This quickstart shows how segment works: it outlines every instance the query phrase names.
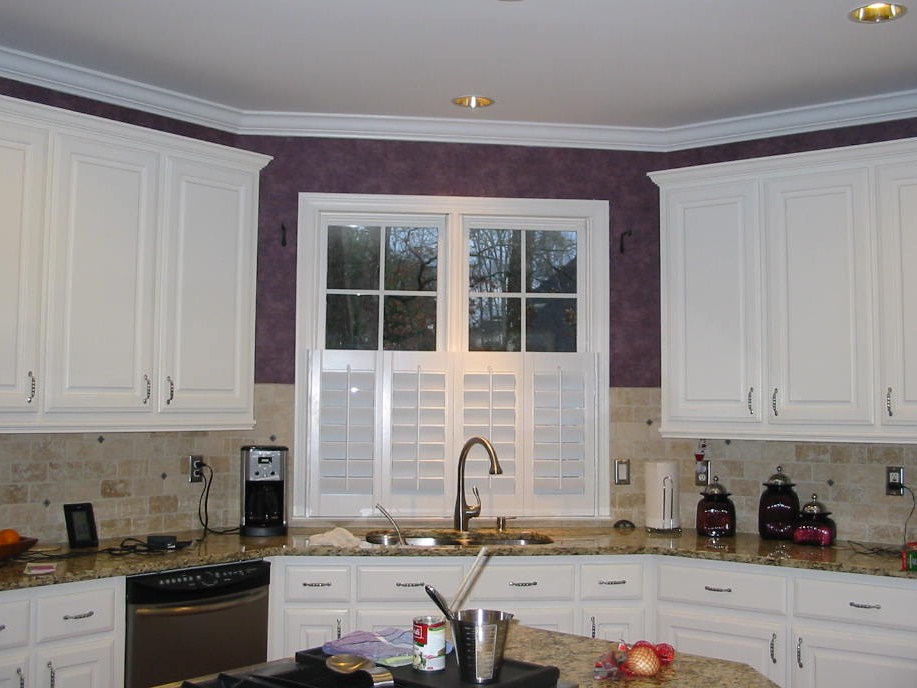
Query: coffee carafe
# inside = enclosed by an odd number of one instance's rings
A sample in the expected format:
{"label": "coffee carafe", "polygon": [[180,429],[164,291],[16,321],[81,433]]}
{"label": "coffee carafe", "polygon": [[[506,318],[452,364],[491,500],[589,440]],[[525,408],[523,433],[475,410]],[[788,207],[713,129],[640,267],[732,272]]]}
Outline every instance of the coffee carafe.
{"label": "coffee carafe", "polygon": [[764,485],[766,489],[760,497],[758,515],[758,528],[760,536],[765,539],[772,539],[791,540],[793,536],[793,530],[799,511],[799,499],[793,488],[794,484],[784,472],[782,466],[777,466],[776,473],[772,475]]}

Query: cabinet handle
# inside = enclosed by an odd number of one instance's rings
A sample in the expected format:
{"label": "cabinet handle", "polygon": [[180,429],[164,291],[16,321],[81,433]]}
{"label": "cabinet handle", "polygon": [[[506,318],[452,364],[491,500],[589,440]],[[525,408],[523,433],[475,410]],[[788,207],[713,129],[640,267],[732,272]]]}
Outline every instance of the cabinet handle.
{"label": "cabinet handle", "polygon": [[47,668],[49,669],[50,681],[49,688],[55,688],[56,673],[53,667],[52,661],[49,660],[47,663]]}
{"label": "cabinet handle", "polygon": [[17,667],[16,671],[18,678],[19,688],[24,688],[25,684],[24,674],[23,673],[21,667]]}
{"label": "cabinet handle", "polygon": [[720,593],[732,593],[733,589],[729,587],[723,588],[705,585],[704,589],[711,592]]}
{"label": "cabinet handle", "polygon": [[772,406],[773,414],[775,417],[779,415],[777,407],[778,388],[774,388],[772,396]]}
{"label": "cabinet handle", "polygon": [[397,587],[411,588],[422,587],[424,586],[424,582],[396,582],[395,585]]}
{"label": "cabinet handle", "polygon": [[36,396],[37,379],[34,373],[30,370],[27,374],[30,382],[29,385],[29,394],[26,399],[27,403],[31,404]]}
{"label": "cabinet handle", "polygon": [[801,651],[803,639],[800,636],[797,641],[796,654],[797,667],[801,669],[805,667],[803,667]]}
{"label": "cabinet handle", "polygon": [[747,398],[747,407],[750,415],[754,415],[754,412],[752,404],[752,400],[754,391],[754,387],[749,387]]}
{"label": "cabinet handle", "polygon": [[590,617],[591,621],[591,636],[593,639],[596,638],[596,618],[594,615]]}
{"label": "cabinet handle", "polygon": [[538,585],[537,581],[521,582],[516,582],[510,581],[509,584],[510,587],[533,587]]}
{"label": "cabinet handle", "polygon": [[143,378],[145,385],[145,396],[142,402],[145,406],[150,400],[151,396],[151,380],[148,374],[144,374]]}
{"label": "cabinet handle", "polygon": [[342,619],[337,617],[336,622],[336,639],[340,639],[342,635]]}
{"label": "cabinet handle", "polygon": [[89,610],[89,611],[77,614],[72,615],[66,614],[61,618],[65,621],[76,620],[80,620],[92,617],[94,614],[94,610]]}
{"label": "cabinet handle", "polygon": [[316,588],[332,587],[332,582],[303,582],[302,585],[303,587]]}
{"label": "cabinet handle", "polygon": [[607,580],[602,579],[598,581],[598,585],[623,585],[627,583],[627,579]]}
{"label": "cabinet handle", "polygon": [[772,663],[776,664],[777,660],[775,654],[775,645],[777,637],[776,632],[773,632],[769,647],[770,652],[770,656]]}
{"label": "cabinet handle", "polygon": [[892,402],[892,397],[893,389],[892,387],[888,387],[886,395],[886,407],[888,417],[893,417]]}
{"label": "cabinet handle", "polygon": [[853,601],[849,602],[849,606],[859,609],[868,609],[881,610],[881,604],[858,603]]}
{"label": "cabinet handle", "polygon": [[167,376],[166,381],[169,386],[169,395],[166,401],[166,405],[170,405],[174,399],[175,391],[175,387],[174,382],[171,376]]}

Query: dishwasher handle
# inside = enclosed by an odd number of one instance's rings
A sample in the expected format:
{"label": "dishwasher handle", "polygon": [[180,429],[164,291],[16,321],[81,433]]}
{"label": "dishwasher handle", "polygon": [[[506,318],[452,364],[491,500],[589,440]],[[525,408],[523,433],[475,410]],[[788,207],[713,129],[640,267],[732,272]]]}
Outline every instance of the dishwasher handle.
{"label": "dishwasher handle", "polygon": [[182,604],[168,603],[160,605],[147,605],[135,607],[132,612],[135,616],[152,617],[177,617],[216,612],[245,604],[268,597],[268,590],[265,586],[255,590],[213,599],[203,603],[186,603]]}

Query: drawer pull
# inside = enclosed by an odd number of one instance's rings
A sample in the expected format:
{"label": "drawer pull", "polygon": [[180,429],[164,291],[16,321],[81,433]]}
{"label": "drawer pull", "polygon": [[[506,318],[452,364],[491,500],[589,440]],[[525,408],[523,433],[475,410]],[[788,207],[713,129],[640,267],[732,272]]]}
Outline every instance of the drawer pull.
{"label": "drawer pull", "polygon": [[62,617],[64,621],[76,620],[80,620],[89,618],[95,615],[93,610],[89,610],[89,611],[82,613],[72,615],[66,614]]}
{"label": "drawer pull", "polygon": [[800,669],[804,668],[802,661],[802,644],[803,640],[800,636],[797,641],[796,654],[797,665]]}
{"label": "drawer pull", "polygon": [[17,667],[16,671],[18,678],[19,688],[24,688],[25,684],[25,680],[23,672],[21,667]]}
{"label": "drawer pull", "polygon": [[304,587],[317,588],[332,587],[332,582],[303,582],[302,585]]}
{"label": "drawer pull", "polygon": [[777,660],[775,654],[775,645],[777,637],[776,631],[774,632],[770,641],[769,649],[770,651],[770,657],[773,664],[777,664]]}
{"label": "drawer pull", "polygon": [[424,582],[407,582],[409,583],[401,582],[396,582],[395,585],[397,587],[411,588],[422,587],[424,586]]}
{"label": "drawer pull", "polygon": [[53,666],[52,661],[49,660],[47,663],[47,667],[49,671],[49,676],[50,680],[49,684],[49,688],[55,688],[56,678],[56,672]]}
{"label": "drawer pull", "polygon": [[869,609],[880,610],[882,605],[878,604],[870,604],[853,602],[849,602],[849,606],[859,609]]}
{"label": "drawer pull", "polygon": [[734,591],[729,587],[723,588],[706,585],[705,584],[704,589],[710,592],[719,593],[731,593]]}
{"label": "drawer pull", "polygon": [[537,581],[519,582],[510,581],[509,584],[510,587],[533,587],[538,585]]}
{"label": "drawer pull", "polygon": [[623,585],[627,583],[626,579],[612,580],[605,580],[603,579],[598,581],[598,585],[607,585],[609,586],[614,585]]}
{"label": "drawer pull", "polygon": [[591,638],[596,638],[596,618],[594,615],[590,617],[591,621]]}

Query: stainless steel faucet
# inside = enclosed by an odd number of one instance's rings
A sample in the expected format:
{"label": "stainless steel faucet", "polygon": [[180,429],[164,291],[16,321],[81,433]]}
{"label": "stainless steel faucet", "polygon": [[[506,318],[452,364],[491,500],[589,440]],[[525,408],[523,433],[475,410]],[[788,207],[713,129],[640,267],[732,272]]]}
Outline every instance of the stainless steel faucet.
{"label": "stainless steel faucet", "polygon": [[502,474],[503,471],[495,450],[491,442],[481,436],[474,436],[467,441],[461,451],[458,462],[457,475],[457,493],[454,512],[454,529],[458,531],[468,531],[469,520],[480,515],[481,509],[481,502],[478,488],[473,485],[472,490],[477,502],[475,506],[467,504],[464,480],[467,457],[473,445],[480,444],[487,452],[491,463],[489,471],[490,475]]}

